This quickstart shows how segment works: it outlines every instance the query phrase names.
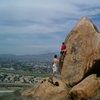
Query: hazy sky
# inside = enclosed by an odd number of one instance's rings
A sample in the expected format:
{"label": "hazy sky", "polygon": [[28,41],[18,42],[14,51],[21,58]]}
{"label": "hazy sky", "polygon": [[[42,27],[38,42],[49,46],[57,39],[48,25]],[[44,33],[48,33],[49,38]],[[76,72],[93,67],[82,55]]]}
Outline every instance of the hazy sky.
{"label": "hazy sky", "polygon": [[92,20],[99,30],[100,32],[100,0],[0,0],[0,54],[37,54],[50,52],[54,52],[59,51],[61,44],[67,35],[71,30],[76,23],[82,16],[86,16],[92,19]]}

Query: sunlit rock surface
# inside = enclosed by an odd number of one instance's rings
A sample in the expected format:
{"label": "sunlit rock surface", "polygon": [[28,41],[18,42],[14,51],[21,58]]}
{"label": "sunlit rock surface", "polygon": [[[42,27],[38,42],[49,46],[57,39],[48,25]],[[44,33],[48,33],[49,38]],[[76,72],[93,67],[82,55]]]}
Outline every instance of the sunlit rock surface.
{"label": "sunlit rock surface", "polygon": [[76,25],[68,35],[65,40],[65,44],[67,45],[67,52],[65,56],[65,58],[63,64],[59,66],[61,68],[59,68],[61,72],[61,76],[62,80],[63,80],[67,83],[66,84],[74,85],[90,74],[95,73],[99,76],[100,74],[100,67],[99,69],[100,65],[100,33],[99,33],[97,28],[96,27],[92,22],[91,20],[86,17],[82,17],[78,22]]}

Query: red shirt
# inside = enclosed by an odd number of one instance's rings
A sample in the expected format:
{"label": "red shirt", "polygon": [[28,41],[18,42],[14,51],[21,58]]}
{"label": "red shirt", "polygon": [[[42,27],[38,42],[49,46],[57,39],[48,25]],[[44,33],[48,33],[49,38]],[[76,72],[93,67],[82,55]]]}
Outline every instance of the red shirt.
{"label": "red shirt", "polygon": [[64,45],[61,46],[61,51],[65,50],[66,48],[66,46]]}

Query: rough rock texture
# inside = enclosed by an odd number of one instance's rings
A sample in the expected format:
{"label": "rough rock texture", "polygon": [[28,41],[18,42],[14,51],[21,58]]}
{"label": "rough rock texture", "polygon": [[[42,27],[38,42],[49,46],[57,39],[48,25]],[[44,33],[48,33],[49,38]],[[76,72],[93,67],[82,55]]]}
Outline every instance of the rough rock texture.
{"label": "rough rock texture", "polygon": [[96,75],[91,75],[89,76],[77,85],[76,85],[71,89],[70,94],[73,99],[76,100],[86,99],[92,97],[96,95],[97,90],[99,87],[99,85],[97,84],[99,84],[97,80]]}
{"label": "rough rock texture", "polygon": [[59,86],[55,86],[49,82],[48,83],[48,79],[45,79],[47,80],[42,83],[41,82],[37,83],[33,89],[29,89],[29,90],[23,92],[22,95],[22,100],[67,100],[65,99],[70,100],[66,98],[69,98],[68,91],[66,89],[66,84],[61,81],[54,78],[54,80],[53,78],[54,82],[59,82]]}
{"label": "rough rock texture", "polygon": [[82,17],[78,22],[76,25],[69,34],[65,40],[65,44],[67,45],[67,52],[65,56],[63,64],[60,64],[59,68],[61,73],[61,77],[64,82],[65,80],[65,83],[70,85],[74,85],[81,81],[82,79],[90,74],[95,73],[99,76],[100,74],[100,67],[99,69],[100,65],[100,34],[97,29],[95,25],[93,24],[91,20],[85,17]]}

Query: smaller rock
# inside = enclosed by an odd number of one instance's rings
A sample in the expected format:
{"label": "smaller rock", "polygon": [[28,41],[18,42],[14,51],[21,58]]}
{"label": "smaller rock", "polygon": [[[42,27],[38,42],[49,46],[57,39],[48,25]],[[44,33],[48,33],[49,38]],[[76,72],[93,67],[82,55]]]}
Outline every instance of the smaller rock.
{"label": "smaller rock", "polygon": [[95,74],[93,74],[91,75],[86,78],[81,82],[77,85],[73,87],[70,91],[71,98],[75,100],[87,99],[88,98],[92,97],[96,95],[96,92],[99,87],[99,84]]}

